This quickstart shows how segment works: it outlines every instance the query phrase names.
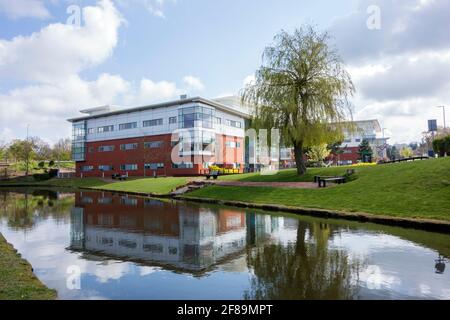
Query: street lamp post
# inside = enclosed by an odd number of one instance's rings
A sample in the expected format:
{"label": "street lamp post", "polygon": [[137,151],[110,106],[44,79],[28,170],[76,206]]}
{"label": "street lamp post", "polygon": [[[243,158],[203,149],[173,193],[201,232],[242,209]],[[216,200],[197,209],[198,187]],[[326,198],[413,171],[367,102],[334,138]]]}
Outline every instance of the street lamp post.
{"label": "street lamp post", "polygon": [[445,106],[438,106],[438,108],[442,108],[443,110],[443,130],[445,134],[446,131],[446,125],[445,110]]}

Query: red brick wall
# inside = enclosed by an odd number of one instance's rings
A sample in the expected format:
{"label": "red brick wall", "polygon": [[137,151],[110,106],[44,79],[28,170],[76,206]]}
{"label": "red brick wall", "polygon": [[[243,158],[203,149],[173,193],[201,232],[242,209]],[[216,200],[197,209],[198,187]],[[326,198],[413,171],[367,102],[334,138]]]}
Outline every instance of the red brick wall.
{"label": "red brick wall", "polygon": [[359,161],[358,147],[348,147],[344,149],[344,152],[350,152],[348,153],[343,153],[336,156],[333,156],[333,159],[334,163],[337,163],[338,159],[340,161],[352,161],[353,164],[357,163],[358,159]]}
{"label": "red brick wall", "polygon": [[[153,176],[153,169],[147,169],[144,171],[144,163],[164,163],[164,168],[156,170],[158,176],[175,176],[198,175],[204,173],[207,168],[203,168],[202,163],[193,165],[193,168],[183,169],[172,168],[171,153],[172,151],[171,138],[170,134],[143,137],[91,142],[86,143],[86,148],[85,161],[76,163],[76,175],[86,177],[101,177],[103,172],[98,169],[98,165],[106,165],[113,166],[114,170],[104,172],[104,177],[109,177],[114,173],[124,174],[128,173],[129,176]],[[219,144],[223,161],[214,157],[204,157],[204,162],[225,163],[240,163],[242,171],[244,164],[243,162],[244,142],[242,138],[217,135],[216,140],[220,142],[223,137],[223,143]],[[144,142],[150,142],[153,141],[164,141],[161,147],[152,149],[144,148]],[[125,171],[119,169],[122,164],[138,164],[138,170]],[[120,144],[138,143],[138,148],[133,150],[120,150]],[[225,144],[226,141],[231,141],[240,142],[240,148],[228,148]],[[109,146],[114,145],[114,151],[108,152],[98,152],[99,146]],[[84,166],[93,166],[94,170],[86,172],[80,169]]]}

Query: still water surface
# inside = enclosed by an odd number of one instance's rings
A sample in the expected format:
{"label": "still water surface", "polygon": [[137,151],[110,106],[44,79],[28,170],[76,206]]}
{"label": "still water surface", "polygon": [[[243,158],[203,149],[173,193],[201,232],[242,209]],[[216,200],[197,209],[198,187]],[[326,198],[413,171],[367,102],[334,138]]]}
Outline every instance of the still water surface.
{"label": "still water surface", "polygon": [[450,256],[450,235],[368,224],[285,215],[278,215],[262,211],[150,199],[99,192],[77,192],[71,193],[45,190],[11,191],[0,190],[0,232],[32,265],[36,274],[48,287],[56,289],[60,299],[450,299],[450,272],[447,260]]}

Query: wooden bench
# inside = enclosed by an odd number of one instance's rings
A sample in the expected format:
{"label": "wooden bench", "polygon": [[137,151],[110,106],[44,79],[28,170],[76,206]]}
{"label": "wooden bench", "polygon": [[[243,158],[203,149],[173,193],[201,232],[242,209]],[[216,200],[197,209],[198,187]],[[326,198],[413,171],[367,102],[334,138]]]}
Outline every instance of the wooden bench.
{"label": "wooden bench", "polygon": [[324,187],[325,189],[327,181],[328,182],[334,182],[338,184],[345,183],[345,177],[318,177],[317,182],[318,182],[318,186],[319,188]]}
{"label": "wooden bench", "polygon": [[125,180],[129,177],[127,175],[113,174],[111,176],[112,179]]}

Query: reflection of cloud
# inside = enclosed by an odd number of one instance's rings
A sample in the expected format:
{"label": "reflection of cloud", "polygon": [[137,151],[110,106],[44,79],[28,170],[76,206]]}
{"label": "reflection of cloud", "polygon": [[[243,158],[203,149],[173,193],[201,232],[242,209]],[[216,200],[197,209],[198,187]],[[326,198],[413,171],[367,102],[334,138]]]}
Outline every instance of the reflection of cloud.
{"label": "reflection of cloud", "polygon": [[390,249],[402,252],[413,249],[423,248],[416,244],[397,237],[380,233],[364,233],[344,232],[337,236],[334,237],[331,245],[348,249],[352,255],[365,255],[376,252],[385,251]]}
{"label": "reflection of cloud", "polygon": [[431,287],[429,285],[423,284],[421,284],[419,285],[420,291],[423,295],[427,295],[431,294]]}
{"label": "reflection of cloud", "polygon": [[392,289],[394,285],[401,285],[401,281],[398,277],[384,273],[380,267],[376,265],[370,265],[360,273],[359,278],[360,282],[364,283],[368,289]]}
{"label": "reflection of cloud", "polygon": [[109,262],[105,264],[97,264],[95,270],[91,270],[96,277],[97,277],[97,281],[101,283],[105,283],[111,280],[117,280],[129,272],[129,265],[126,263]]}
{"label": "reflection of cloud", "polygon": [[139,272],[141,276],[145,276],[153,273],[158,271],[158,268],[145,266],[141,266],[140,268],[139,266]]}
{"label": "reflection of cloud", "polygon": [[440,298],[443,299],[450,300],[450,289],[443,289],[442,292],[442,294]]}

